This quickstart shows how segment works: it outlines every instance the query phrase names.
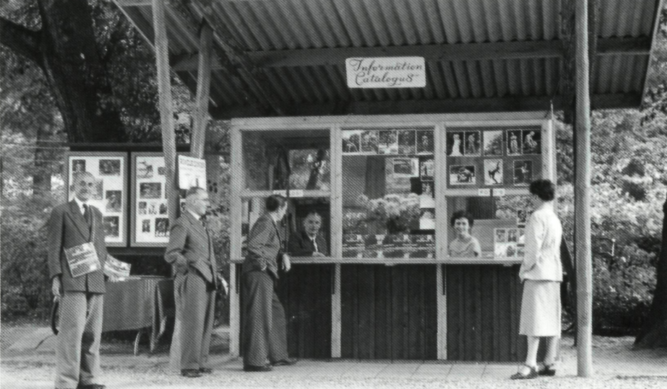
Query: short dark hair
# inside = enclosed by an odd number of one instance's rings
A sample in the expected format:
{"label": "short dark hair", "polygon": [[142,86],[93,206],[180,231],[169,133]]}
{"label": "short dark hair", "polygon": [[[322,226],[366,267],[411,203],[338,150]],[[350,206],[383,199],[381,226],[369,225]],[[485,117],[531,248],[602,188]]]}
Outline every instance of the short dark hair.
{"label": "short dark hair", "polygon": [[191,187],[187,190],[186,194],[186,198],[191,196],[197,194],[202,191],[205,191],[205,189],[200,187]]}
{"label": "short dark hair", "polygon": [[538,196],[541,200],[546,201],[552,201],[555,197],[555,186],[550,180],[546,179],[539,179],[531,182],[529,189],[530,193]]}
{"label": "short dark hair", "polygon": [[460,211],[455,211],[450,219],[450,223],[453,228],[454,225],[456,220],[463,218],[467,219],[469,224],[470,228],[472,228],[474,223],[474,219],[471,214],[464,210],[458,210]]}
{"label": "short dark hair", "polygon": [[265,199],[265,206],[268,212],[273,212],[283,207],[286,203],[286,199],[284,196],[280,195],[271,195]]}
{"label": "short dark hair", "polygon": [[306,214],[304,218],[304,220],[310,216],[310,215],[314,215],[319,217],[321,221],[323,219],[321,214],[319,213],[315,210],[309,210]]}

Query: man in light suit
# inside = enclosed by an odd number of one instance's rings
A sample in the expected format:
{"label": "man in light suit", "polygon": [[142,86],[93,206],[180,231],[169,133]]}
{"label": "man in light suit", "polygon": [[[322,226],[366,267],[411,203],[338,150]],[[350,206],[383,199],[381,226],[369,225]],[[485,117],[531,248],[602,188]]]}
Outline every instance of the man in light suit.
{"label": "man in light suit", "polygon": [[272,371],[272,366],[284,366],[296,364],[296,360],[288,357],[285,312],[275,292],[275,284],[278,279],[278,260],[282,259],[283,271],[289,272],[291,265],[289,256],[284,252],[278,224],[283,218],[287,209],[286,199],[278,194],[267,197],[265,204],[267,212],[256,220],[248,236],[248,254],[242,266],[242,277],[244,305],[244,372],[261,372]]}
{"label": "man in light suit", "polygon": [[303,221],[303,230],[290,236],[289,245],[288,244],[289,253],[294,256],[311,257],[326,257],[328,253],[327,243],[325,238],[319,234],[322,223],[322,218],[320,214],[315,211],[310,211]]}
{"label": "man in light suit", "polygon": [[209,199],[207,191],[197,186],[187,190],[185,210],[171,228],[169,243],[164,257],[168,263],[176,267],[176,275],[174,283],[182,325],[180,333],[174,336],[180,336],[181,352],[180,360],[181,374],[186,377],[194,378],[213,372],[208,364],[208,360],[214,315],[215,299],[215,289],[220,288],[227,290],[227,282],[216,273],[217,266],[214,254],[212,237],[205,225],[203,218],[209,206]]}
{"label": "man in light suit", "polygon": [[[103,296],[105,292],[105,278],[103,270],[107,255],[103,225],[102,212],[88,203],[95,188],[96,178],[89,172],[79,172],[74,175],[73,183],[74,199],[53,209],[48,224],[48,263],[50,276],[52,280],[52,293],[60,301],[59,330],[56,349],[56,371],[55,388],[100,389],[106,387],[96,382],[100,379],[100,348],[103,313]],[[92,241],[101,266],[93,272],[73,277],[64,250],[84,244]]]}

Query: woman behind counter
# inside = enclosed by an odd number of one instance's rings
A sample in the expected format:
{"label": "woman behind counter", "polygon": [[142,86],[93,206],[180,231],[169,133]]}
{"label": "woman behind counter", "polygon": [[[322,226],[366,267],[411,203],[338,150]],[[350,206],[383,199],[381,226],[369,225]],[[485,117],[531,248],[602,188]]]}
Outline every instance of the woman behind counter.
{"label": "woman behind counter", "polygon": [[[527,336],[527,354],[525,364],[511,379],[528,379],[535,378],[539,375],[552,376],[556,373],[554,366],[561,330],[561,315],[560,284],[562,280],[562,269],[560,257],[560,246],[562,235],[562,226],[554,211],[553,202],[555,191],[555,185],[550,180],[536,180],[530,184],[531,199],[535,209],[528,222],[526,229],[525,255],[519,275],[523,283],[523,290],[519,334]],[[547,350],[544,361],[544,368],[538,371],[536,361],[540,337],[547,337]]]}
{"label": "woman behind counter", "polygon": [[461,210],[454,212],[449,222],[456,232],[457,234],[456,238],[450,242],[448,250],[451,257],[481,257],[481,247],[479,241],[470,234],[474,221],[472,216],[465,211]]}

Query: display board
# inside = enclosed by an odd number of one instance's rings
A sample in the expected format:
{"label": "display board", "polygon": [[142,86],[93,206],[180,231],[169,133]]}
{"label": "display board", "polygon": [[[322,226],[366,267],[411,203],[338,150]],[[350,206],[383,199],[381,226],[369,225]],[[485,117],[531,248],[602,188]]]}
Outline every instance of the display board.
{"label": "display board", "polygon": [[126,175],[127,167],[127,153],[121,152],[66,152],[66,184],[68,200],[72,200],[74,195],[72,188],[73,176],[75,172],[90,172],[96,179],[95,189],[89,203],[99,209],[103,215],[105,238],[106,246],[123,247],[127,245],[127,205],[127,179]]}
{"label": "display board", "polygon": [[165,169],[165,161],[162,153],[132,153],[132,194],[131,198],[132,210],[131,246],[166,246],[169,241],[169,222],[167,200]]}

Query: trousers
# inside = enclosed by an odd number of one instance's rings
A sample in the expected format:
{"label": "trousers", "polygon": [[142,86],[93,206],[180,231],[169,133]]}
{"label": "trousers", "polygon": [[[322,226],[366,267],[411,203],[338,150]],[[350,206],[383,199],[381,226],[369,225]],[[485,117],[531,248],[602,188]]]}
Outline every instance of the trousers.
{"label": "trousers", "polygon": [[66,291],[60,299],[59,334],[57,335],[56,356],[56,371],[55,388],[76,388],[79,384],[86,385],[97,383],[101,373],[100,360],[100,348],[103,319],[103,294]]}
{"label": "trousers", "polygon": [[284,309],[274,290],[274,279],[265,271],[251,271],[244,274],[243,279],[244,315],[244,366],[262,366],[269,362],[276,362],[288,358],[287,345],[286,323]]}

